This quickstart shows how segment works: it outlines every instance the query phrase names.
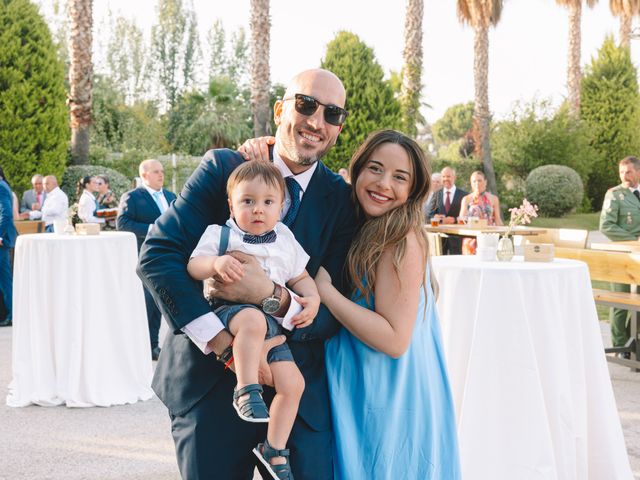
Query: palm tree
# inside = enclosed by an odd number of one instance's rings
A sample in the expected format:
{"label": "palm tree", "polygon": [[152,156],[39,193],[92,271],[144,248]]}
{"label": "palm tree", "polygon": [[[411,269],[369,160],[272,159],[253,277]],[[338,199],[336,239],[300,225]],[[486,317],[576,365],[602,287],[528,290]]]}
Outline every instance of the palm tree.
{"label": "palm tree", "polygon": [[71,145],[71,158],[73,164],[87,164],[89,157],[89,128],[91,124],[92,86],[93,67],[92,62],[92,0],[70,0],[68,6],[70,23],[69,28],[69,54],[70,60],[69,77],[70,91],[68,100],[70,111],[70,124],[72,132]]}
{"label": "palm tree", "polygon": [[[568,75],[567,81],[569,98],[569,110],[574,117],[579,117],[580,111],[581,71],[580,63],[581,41],[581,18],[582,4],[583,0],[555,0],[558,5],[565,6],[569,11],[569,42],[568,65],[567,69]],[[588,7],[591,8],[597,3],[597,0],[585,0]]]}
{"label": "palm tree", "polygon": [[422,85],[421,81],[423,53],[422,48],[422,36],[423,0],[407,0],[405,23],[405,44],[403,54],[404,61],[401,92],[401,101],[403,121],[406,133],[415,136],[417,132],[417,124],[422,119],[419,110]]}
{"label": "palm tree", "polygon": [[270,94],[270,69],[269,65],[270,45],[270,31],[269,0],[251,0],[250,6],[251,50],[251,102],[254,124],[254,136],[262,136],[270,133]]}
{"label": "palm tree", "polygon": [[474,77],[475,91],[474,114],[474,131],[476,154],[482,161],[484,170],[487,180],[487,187],[492,193],[497,193],[497,187],[495,173],[492,161],[489,136],[490,122],[490,115],[488,93],[488,61],[489,45],[488,30],[491,25],[495,26],[499,21],[503,5],[503,0],[457,0],[457,9],[459,21],[471,25],[474,30]]}
{"label": "palm tree", "polygon": [[640,0],[610,0],[610,8],[613,15],[620,17],[620,45],[626,48],[630,48],[630,41],[632,22],[632,17],[640,13]]}

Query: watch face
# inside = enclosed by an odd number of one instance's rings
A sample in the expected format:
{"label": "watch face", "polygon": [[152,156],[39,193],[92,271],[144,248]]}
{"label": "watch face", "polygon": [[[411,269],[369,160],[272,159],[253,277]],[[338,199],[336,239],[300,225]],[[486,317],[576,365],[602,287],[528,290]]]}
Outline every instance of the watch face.
{"label": "watch face", "polygon": [[262,301],[262,309],[265,313],[270,314],[277,312],[280,307],[280,303],[279,299],[272,297],[270,297]]}

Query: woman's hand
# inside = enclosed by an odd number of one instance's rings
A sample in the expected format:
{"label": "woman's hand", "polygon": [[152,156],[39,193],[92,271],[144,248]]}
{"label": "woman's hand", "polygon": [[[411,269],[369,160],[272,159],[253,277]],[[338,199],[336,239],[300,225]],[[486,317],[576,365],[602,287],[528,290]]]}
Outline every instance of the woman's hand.
{"label": "woman's hand", "polygon": [[245,160],[252,161],[269,162],[269,145],[275,145],[275,137],[269,136],[265,136],[246,140],[237,150],[242,154]]}

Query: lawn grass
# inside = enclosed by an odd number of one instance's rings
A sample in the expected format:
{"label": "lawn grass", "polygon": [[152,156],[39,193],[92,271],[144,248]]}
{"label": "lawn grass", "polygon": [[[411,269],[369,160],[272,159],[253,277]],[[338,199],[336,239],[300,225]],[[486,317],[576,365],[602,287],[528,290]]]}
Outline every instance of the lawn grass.
{"label": "lawn grass", "polygon": [[598,230],[599,222],[600,212],[595,212],[593,213],[584,213],[570,214],[564,217],[558,218],[539,217],[534,219],[533,220],[531,225],[535,227],[561,228],[585,229],[590,231],[594,230]]}

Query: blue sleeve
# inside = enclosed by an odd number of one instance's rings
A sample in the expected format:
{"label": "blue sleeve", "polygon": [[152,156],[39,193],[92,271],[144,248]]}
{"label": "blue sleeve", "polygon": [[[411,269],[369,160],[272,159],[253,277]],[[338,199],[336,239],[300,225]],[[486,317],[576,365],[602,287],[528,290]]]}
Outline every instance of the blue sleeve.
{"label": "blue sleeve", "polygon": [[3,181],[0,187],[0,235],[3,239],[3,245],[7,247],[6,242],[9,236],[9,231],[13,224],[13,200],[10,188]]}
{"label": "blue sleeve", "polygon": [[156,302],[172,329],[177,332],[193,320],[211,311],[203,295],[201,282],[191,278],[187,271],[187,264],[191,254],[208,225],[223,224],[229,214],[226,198],[226,181],[231,171],[243,161],[240,155],[229,150],[208,151],[198,167],[189,179],[177,199],[163,215],[155,222],[142,247],[137,271],[143,282],[153,296]]}
{"label": "blue sleeve", "polygon": [[120,202],[118,215],[116,221],[116,230],[133,232],[138,237],[144,239],[148,233],[149,227],[149,223],[142,222],[138,220],[139,216],[139,212],[137,211],[135,197],[135,191],[131,191],[123,194]]}

